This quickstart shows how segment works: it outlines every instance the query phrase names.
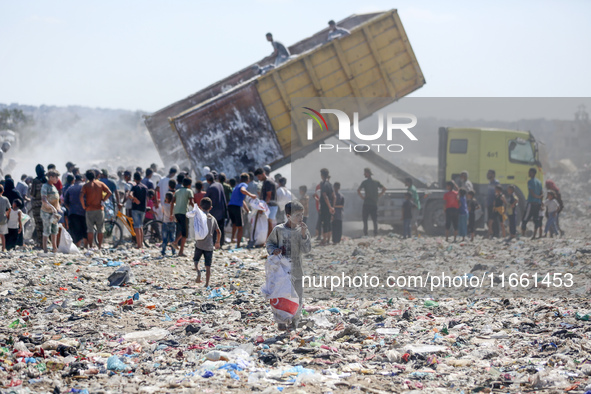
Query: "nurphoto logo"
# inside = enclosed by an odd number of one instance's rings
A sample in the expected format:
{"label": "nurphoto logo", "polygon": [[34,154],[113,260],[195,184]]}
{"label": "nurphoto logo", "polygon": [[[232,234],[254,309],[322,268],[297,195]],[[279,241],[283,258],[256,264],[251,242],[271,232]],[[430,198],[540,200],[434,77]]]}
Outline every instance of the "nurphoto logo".
{"label": "nurphoto logo", "polygon": [[[377,131],[369,133],[362,133],[359,126],[359,113],[354,111],[352,124],[349,116],[343,111],[336,109],[321,109],[317,111],[309,107],[303,107],[306,111],[302,113],[310,117],[307,121],[307,140],[314,140],[314,125],[317,124],[321,132],[328,131],[329,127],[325,117],[321,114],[332,114],[337,117],[338,125],[338,139],[341,141],[351,141],[351,128],[355,138],[362,141],[377,141],[381,139],[384,133],[384,128],[386,131],[386,141],[391,142],[394,138],[397,131],[401,131],[410,141],[418,141],[417,137],[409,130],[417,124],[417,116],[407,113],[387,113],[379,112],[374,115],[378,117],[378,127]],[[391,144],[379,143],[363,144],[348,143],[344,146],[332,144],[319,143],[319,152],[325,151],[366,152],[372,150],[379,152],[382,149],[393,153],[402,152],[403,146],[399,144]],[[411,120],[410,122],[400,123],[401,119]]]}

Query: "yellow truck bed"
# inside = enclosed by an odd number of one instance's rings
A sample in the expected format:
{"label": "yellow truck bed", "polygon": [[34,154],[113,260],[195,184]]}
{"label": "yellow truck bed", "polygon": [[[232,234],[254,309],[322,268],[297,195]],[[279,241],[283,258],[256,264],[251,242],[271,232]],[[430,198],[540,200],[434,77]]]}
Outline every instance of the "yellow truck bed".
{"label": "yellow truck bed", "polygon": [[[365,99],[354,108],[341,108],[347,112],[359,112],[360,119],[366,118],[384,106],[421,87],[425,81],[396,10],[384,12],[351,16],[337,24],[351,31],[349,36],[327,42],[328,28],[288,48],[293,56],[290,60],[263,75],[257,75],[251,66],[189,97],[146,117],[146,124],[165,164],[188,160],[197,171],[206,164],[231,174],[284,159],[333,134],[337,130],[336,121],[329,120],[328,129],[311,141],[306,139],[304,119],[297,120],[292,131],[292,98],[311,98],[305,102],[311,107],[324,108],[322,98],[344,97],[380,98],[374,101]],[[267,57],[257,64],[263,66],[271,63],[274,59]]]}

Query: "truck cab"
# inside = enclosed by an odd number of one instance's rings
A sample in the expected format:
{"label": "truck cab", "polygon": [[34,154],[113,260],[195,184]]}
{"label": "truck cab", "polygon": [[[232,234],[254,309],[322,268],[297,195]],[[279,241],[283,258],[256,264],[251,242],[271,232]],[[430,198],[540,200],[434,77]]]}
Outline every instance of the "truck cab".
{"label": "truck cab", "polygon": [[489,183],[486,173],[491,169],[496,171],[496,177],[504,188],[511,184],[515,186],[516,194],[521,203],[517,210],[519,216],[525,207],[525,199],[528,193],[527,183],[529,179],[528,173],[530,168],[537,168],[537,178],[543,183],[543,172],[539,157],[537,142],[531,132],[523,131],[483,128],[453,128],[441,127],[439,131],[439,173],[438,180],[441,187],[448,180],[458,181],[462,171],[468,171],[470,180],[474,186],[477,199],[482,206],[486,205],[487,188]]}

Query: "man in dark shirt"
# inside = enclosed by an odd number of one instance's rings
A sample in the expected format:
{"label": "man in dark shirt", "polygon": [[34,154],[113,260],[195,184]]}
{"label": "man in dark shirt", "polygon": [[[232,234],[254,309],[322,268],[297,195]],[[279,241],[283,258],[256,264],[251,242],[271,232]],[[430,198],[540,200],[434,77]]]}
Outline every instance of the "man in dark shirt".
{"label": "man in dark shirt", "polygon": [[140,173],[136,172],[133,177],[136,184],[131,188],[130,195],[132,203],[132,211],[131,209],[134,230],[136,234],[137,248],[141,250],[143,243],[143,220],[144,220],[147,202],[147,187],[141,182],[142,178]]}
{"label": "man in dark shirt", "polygon": [[333,187],[329,181],[330,177],[328,169],[322,168],[320,172],[322,180],[320,184],[320,204],[319,215],[320,225],[323,233],[320,245],[325,245],[329,244],[332,233],[331,224],[332,215],[336,212],[334,208],[335,204],[335,196]]}
{"label": "man in dark shirt", "polygon": [[334,214],[332,224],[332,236],[333,244],[338,244],[341,240],[342,234],[343,211],[344,207],[345,199],[340,192],[341,185],[339,182],[335,182],[333,186],[334,190],[335,197]]}
{"label": "man in dark shirt", "polygon": [[279,208],[277,203],[276,188],[276,184],[272,180],[268,178],[266,173],[263,168],[259,168],[255,171],[255,175],[262,184],[260,195],[260,199],[266,202],[269,208],[270,212],[268,219],[268,234],[269,236],[274,226],[274,222]]}
{"label": "man in dark shirt", "polygon": [[500,185],[500,183],[496,178],[496,171],[491,169],[487,173],[487,178],[489,181],[487,188],[487,197],[486,202],[487,206],[488,228],[488,235],[490,239],[494,236],[497,237],[499,232],[498,223],[494,219],[494,211],[495,189],[497,185]]}
{"label": "man in dark shirt", "polygon": [[153,171],[151,168],[147,168],[145,173],[145,177],[141,180],[142,184],[144,184],[148,190],[155,190],[155,186],[153,181],[152,180]]}
{"label": "man in dark shirt", "polygon": [[273,54],[275,57],[275,67],[276,67],[288,60],[290,55],[289,50],[280,42],[274,41],[271,33],[267,33],[266,36],[267,40],[271,43],[274,49]]}
{"label": "man in dark shirt", "polygon": [[[370,168],[364,168],[364,175],[366,179],[362,182],[357,191],[359,196],[364,200],[362,211],[362,217],[364,226],[363,230],[366,237],[368,234],[368,219],[371,215],[374,229],[374,236],[377,236],[378,232],[377,209],[378,199],[385,194],[386,188],[378,181],[372,179],[372,172]],[[361,192],[362,188],[364,191],[364,196]],[[382,190],[378,193],[378,189]]]}
{"label": "man in dark shirt", "polygon": [[204,197],[209,197],[212,201],[212,210],[209,212],[216,220],[221,233],[220,246],[223,246],[225,239],[224,223],[227,216],[227,203],[223,186],[219,183],[214,181],[214,176],[210,173],[206,175],[206,180],[209,186],[208,185],[207,191]]}
{"label": "man in dark shirt", "polygon": [[78,247],[82,247],[81,242],[87,238],[86,213],[81,204],[80,200],[80,196],[83,185],[82,178],[79,174],[75,178],[75,183],[67,189],[64,195],[64,203],[68,211],[68,230],[74,242]]}

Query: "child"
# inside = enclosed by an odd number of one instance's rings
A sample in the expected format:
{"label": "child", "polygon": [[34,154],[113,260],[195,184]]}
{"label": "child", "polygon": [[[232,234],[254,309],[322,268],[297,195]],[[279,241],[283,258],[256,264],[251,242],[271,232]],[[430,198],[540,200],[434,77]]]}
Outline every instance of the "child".
{"label": "child", "polygon": [[203,189],[203,182],[199,180],[195,182],[194,204],[195,205],[200,206],[200,203],[203,197],[204,197],[206,193]]}
{"label": "child", "polygon": [[462,187],[459,191],[459,198],[458,221],[458,233],[462,238],[462,242],[464,241],[467,234],[468,213],[468,208],[466,194],[467,194],[466,189]]}
{"label": "child", "polygon": [[543,203],[546,207],[548,213],[548,217],[546,226],[544,232],[544,238],[550,230],[550,236],[552,239],[554,235],[558,233],[556,222],[557,214],[558,216],[559,204],[557,200],[556,200],[554,191],[550,190],[547,194],[547,200]]}
{"label": "child", "polygon": [[150,189],[147,193],[147,207],[150,209],[146,211],[145,219],[150,220],[157,219],[157,216],[159,212],[159,202],[157,198],[156,199],[156,194],[154,190]]}
{"label": "child", "polygon": [[2,251],[6,253],[6,239],[5,237],[8,233],[8,228],[7,224],[10,207],[10,203],[7,197],[3,196],[4,188],[0,183],[0,239],[2,242]]}
{"label": "child", "polygon": [[22,211],[21,211],[23,204],[20,199],[15,199],[12,205],[12,209],[8,213],[8,221],[7,225],[8,229],[8,234],[6,237],[6,246],[7,250],[13,249],[17,246],[22,246],[22,242],[19,242],[19,238],[22,233]]}
{"label": "child", "polygon": [[[207,214],[207,218],[208,234],[204,240],[196,240],[195,245],[194,258],[193,258],[197,275],[196,283],[201,283],[201,273],[198,266],[201,256],[204,256],[206,271],[206,279],[205,288],[209,287],[211,272],[211,267],[213,256],[214,247],[216,249],[220,249],[221,232],[218,226],[216,219],[209,213],[212,208],[212,200],[208,197],[206,197],[201,200],[201,210]],[[214,233],[216,233],[216,237],[215,246],[213,239]]]}
{"label": "child", "polygon": [[518,198],[515,194],[515,188],[512,184],[507,187],[507,192],[506,203],[507,201],[506,209],[506,213],[509,220],[509,224],[510,236],[508,242],[516,237],[516,222],[515,209],[519,202]]}
{"label": "child", "polygon": [[[159,201],[154,190],[150,189],[147,194],[147,208],[145,216],[146,220],[160,219],[161,213],[159,205]],[[158,225],[152,222],[151,229],[151,235],[157,239],[153,240],[147,240],[153,242],[158,239],[160,239],[160,229]]]}
{"label": "child", "polygon": [[405,200],[402,205],[403,229],[403,239],[411,238],[411,231],[412,209],[416,206],[412,200],[411,201],[412,195],[410,192],[405,192]]}
{"label": "child", "polygon": [[308,218],[309,214],[309,197],[307,194],[307,185],[303,185],[299,187],[299,192],[300,194],[299,201],[302,205],[304,208],[304,214],[303,221],[306,225],[307,223]]}
{"label": "child", "polygon": [[339,193],[341,185],[339,182],[335,182],[333,186],[334,191],[335,195],[335,199],[334,212],[332,224],[332,238],[333,244],[337,244],[341,241],[342,235],[342,217],[345,200],[345,198]]}
{"label": "child", "polygon": [[472,241],[474,241],[475,229],[475,213],[480,207],[478,203],[475,198],[475,192],[472,190],[467,192],[469,217],[468,220],[468,232],[470,235]]}
{"label": "child", "polygon": [[[291,328],[296,329],[301,315],[303,295],[303,286],[302,279],[303,275],[302,262],[302,255],[311,251],[311,238],[307,226],[303,221],[304,208],[301,203],[296,201],[286,204],[285,211],[287,217],[287,221],[274,227],[266,242],[266,247],[269,254],[282,255],[291,260],[292,267],[291,272],[292,281],[299,300],[299,307],[291,323]],[[290,330],[289,326],[285,324],[278,324],[278,330]]]}
{"label": "child", "polygon": [[505,214],[505,205],[507,205],[507,202],[503,194],[503,189],[501,185],[497,185],[495,188],[495,195],[493,209],[493,220],[498,222],[498,225],[501,229],[502,233],[502,237],[505,238],[506,236],[506,231],[504,223],[505,219],[506,219]]}
{"label": "child", "polygon": [[448,242],[449,230],[453,223],[454,231],[454,242],[456,242],[456,238],[458,233],[458,210],[459,206],[458,197],[458,192],[454,190],[455,186],[455,182],[447,181],[446,186],[447,191],[444,195],[443,198],[445,202],[445,206],[444,210],[446,216],[445,229],[446,242]]}
{"label": "child", "polygon": [[174,179],[170,179],[168,183],[168,191],[172,192],[174,196],[174,194],[177,188],[177,181]]}
{"label": "child", "polygon": [[163,223],[162,227],[163,237],[162,249],[161,252],[162,256],[166,256],[166,249],[169,243],[171,244],[172,253],[173,257],[175,254],[175,249],[172,244],[175,238],[176,225],[174,216],[170,214],[171,203],[173,198],[173,192],[166,192],[164,202],[162,203]]}

